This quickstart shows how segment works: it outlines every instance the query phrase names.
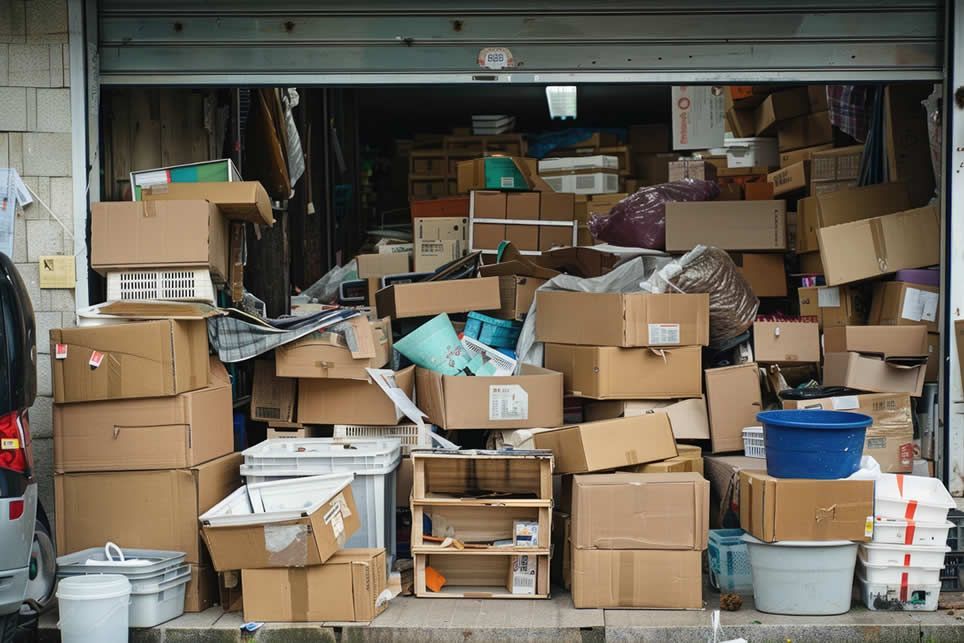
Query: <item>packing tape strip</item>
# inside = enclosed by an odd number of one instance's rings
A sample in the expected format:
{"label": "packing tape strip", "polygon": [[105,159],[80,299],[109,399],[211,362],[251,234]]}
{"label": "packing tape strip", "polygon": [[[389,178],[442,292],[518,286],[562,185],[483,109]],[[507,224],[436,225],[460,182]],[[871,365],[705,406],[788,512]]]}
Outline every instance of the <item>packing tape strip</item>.
{"label": "packing tape strip", "polygon": [[871,219],[870,224],[874,247],[874,250],[878,265],[879,271],[883,273],[887,271],[888,258],[886,244],[881,223],[879,219]]}

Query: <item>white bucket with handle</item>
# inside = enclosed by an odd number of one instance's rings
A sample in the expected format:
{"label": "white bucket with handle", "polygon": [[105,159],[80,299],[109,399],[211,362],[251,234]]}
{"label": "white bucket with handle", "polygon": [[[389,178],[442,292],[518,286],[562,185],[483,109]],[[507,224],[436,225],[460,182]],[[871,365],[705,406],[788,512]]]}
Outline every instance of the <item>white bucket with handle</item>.
{"label": "white bucket with handle", "polygon": [[129,611],[131,584],[124,575],[105,574],[97,575],[77,576],[61,579],[56,593],[59,605],[61,639],[63,643],[124,643],[128,642]]}

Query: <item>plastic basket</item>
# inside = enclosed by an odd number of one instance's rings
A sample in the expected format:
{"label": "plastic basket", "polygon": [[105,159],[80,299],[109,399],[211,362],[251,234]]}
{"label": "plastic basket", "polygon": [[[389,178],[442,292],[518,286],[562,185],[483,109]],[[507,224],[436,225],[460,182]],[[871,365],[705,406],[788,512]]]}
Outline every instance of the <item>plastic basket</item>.
{"label": "plastic basket", "polygon": [[857,578],[861,589],[862,597],[866,607],[871,610],[906,611],[936,611],[941,587],[940,583],[926,585],[873,583],[858,574]]}
{"label": "plastic basket", "polygon": [[964,590],[964,552],[954,552],[946,554],[944,561],[944,566],[941,572],[940,577],[943,591],[953,591],[958,592]]}
{"label": "plastic basket", "polygon": [[945,553],[950,550],[945,547],[876,543],[861,543],[859,555],[865,562],[876,565],[886,565],[928,567],[939,567],[943,564]]}
{"label": "plastic basket", "polygon": [[215,289],[209,271],[202,269],[185,269],[181,270],[158,270],[114,271],[107,273],[107,301],[152,300],[181,300],[202,301],[216,305]]}
{"label": "plastic basket", "polygon": [[515,348],[523,325],[515,321],[495,318],[476,312],[469,312],[463,334],[493,348]]}
{"label": "plastic basket", "polygon": [[875,487],[876,516],[890,519],[904,519],[932,523],[946,523],[949,510],[956,507],[955,502],[940,479],[898,474],[883,474],[878,477]]}
{"label": "plastic basket", "polygon": [[742,529],[719,529],[709,531],[708,543],[709,571],[709,577],[711,585],[718,590],[729,592],[752,593],[752,571],[746,544],[741,540],[744,533]]}
{"label": "plastic basket", "polygon": [[413,448],[426,447],[431,448],[433,444],[430,434],[435,431],[434,425],[425,424],[421,431],[418,425],[409,423],[392,426],[374,425],[333,425],[333,438],[342,440],[347,439],[398,439],[401,445],[402,453],[407,456]]}
{"label": "plastic basket", "polygon": [[763,428],[759,426],[749,427],[743,429],[742,433],[744,448],[744,453],[746,457],[765,459],[766,455]]}
{"label": "plastic basket", "polygon": [[964,512],[954,509],[948,512],[947,520],[952,523],[953,527],[949,530],[947,544],[953,552],[964,551]]}

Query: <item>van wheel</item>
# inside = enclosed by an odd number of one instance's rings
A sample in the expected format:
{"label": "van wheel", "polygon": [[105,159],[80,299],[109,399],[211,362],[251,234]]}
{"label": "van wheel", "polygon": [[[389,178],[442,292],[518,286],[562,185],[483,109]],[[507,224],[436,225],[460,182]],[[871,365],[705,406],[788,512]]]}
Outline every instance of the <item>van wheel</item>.
{"label": "van wheel", "polygon": [[19,625],[19,613],[7,614],[9,615],[0,616],[0,643],[12,643],[13,641]]}
{"label": "van wheel", "polygon": [[30,570],[25,596],[25,603],[21,610],[21,614],[26,620],[39,618],[38,610],[43,612],[52,599],[56,583],[56,555],[49,520],[42,506],[38,503],[37,514],[33,542],[31,551]]}

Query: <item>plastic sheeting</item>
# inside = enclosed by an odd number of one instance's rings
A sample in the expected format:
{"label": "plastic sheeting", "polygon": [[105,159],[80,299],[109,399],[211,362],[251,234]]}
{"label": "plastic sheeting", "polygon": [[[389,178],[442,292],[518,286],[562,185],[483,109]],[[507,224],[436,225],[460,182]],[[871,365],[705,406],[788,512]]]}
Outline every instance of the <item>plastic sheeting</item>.
{"label": "plastic sheeting", "polygon": [[692,179],[681,180],[642,188],[617,203],[607,215],[595,214],[591,216],[588,224],[590,231],[594,238],[614,245],[661,250],[665,248],[665,203],[669,202],[710,200],[719,195],[719,186],[714,182]]}

